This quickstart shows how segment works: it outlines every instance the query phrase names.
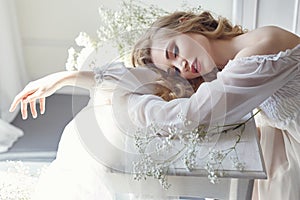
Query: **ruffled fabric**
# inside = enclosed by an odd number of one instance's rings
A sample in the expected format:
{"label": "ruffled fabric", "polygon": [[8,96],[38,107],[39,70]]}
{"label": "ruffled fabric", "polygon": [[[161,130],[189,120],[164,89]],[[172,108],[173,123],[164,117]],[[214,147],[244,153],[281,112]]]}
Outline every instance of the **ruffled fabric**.
{"label": "ruffled fabric", "polygon": [[102,83],[105,80],[110,80],[119,81],[124,74],[125,74],[128,69],[125,66],[123,62],[114,62],[116,63],[111,63],[103,66],[95,67],[93,70],[95,74],[95,79],[98,84]]}
{"label": "ruffled fabric", "polygon": [[[298,119],[299,121],[300,98],[300,71],[294,79],[290,81],[284,86],[276,92],[260,105],[260,109],[262,110],[262,115],[265,121],[268,125],[273,126],[279,129],[289,130],[291,125]],[[298,131],[298,134],[293,135],[300,143],[300,134]]]}

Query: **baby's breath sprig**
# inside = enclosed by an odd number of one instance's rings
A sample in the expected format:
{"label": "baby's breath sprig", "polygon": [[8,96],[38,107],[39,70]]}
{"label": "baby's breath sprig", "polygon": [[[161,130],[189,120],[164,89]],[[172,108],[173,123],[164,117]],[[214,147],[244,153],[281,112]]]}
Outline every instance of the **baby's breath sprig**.
{"label": "baby's breath sprig", "polygon": [[[97,63],[98,53],[101,54],[112,53],[114,49],[119,54],[113,58],[103,56],[103,59],[111,58],[112,59],[119,56],[122,61],[129,64],[129,53],[134,45],[140,37],[150,26],[156,19],[169,13],[170,12],[155,5],[151,4],[147,4],[139,0],[122,0],[118,7],[112,9],[102,6],[98,7],[100,22],[100,27],[96,30],[97,36],[96,38],[91,38],[86,32],[80,32],[78,37],[75,40],[77,47],[75,48],[71,47],[68,51],[69,54],[66,65],[66,70],[72,71],[80,70],[84,64],[92,68]],[[201,7],[195,7],[191,8],[186,2],[183,2],[183,6],[180,7],[185,9],[183,10],[189,11],[200,12]],[[103,63],[111,62],[111,60],[101,60],[98,62]],[[109,49],[111,45],[113,49]]]}
{"label": "baby's breath sprig", "polygon": [[[192,129],[191,126],[194,122],[187,120],[182,114],[178,114],[178,119],[184,124],[184,128],[180,129],[173,124],[166,127],[162,128],[158,124],[154,123],[151,124],[150,128],[144,130],[140,129],[137,131],[134,137],[139,154],[139,161],[133,163],[134,177],[135,180],[147,179],[147,177],[152,177],[159,180],[163,188],[167,189],[172,185],[166,181],[169,170],[173,164],[181,160],[181,161],[189,172],[199,166],[198,159],[199,154],[198,149],[217,134],[226,134],[233,130],[236,135],[233,145],[225,149],[221,149],[211,148],[208,153],[206,160],[205,169],[207,171],[210,182],[214,184],[219,182],[221,177],[225,175],[223,164],[224,160],[230,155],[230,159],[234,168],[240,171],[243,171],[246,164],[239,159],[236,147],[240,142],[245,129],[246,123],[252,119],[259,111],[258,111],[244,122],[222,126],[208,127],[204,125],[199,125]],[[152,147],[154,143],[155,148]]]}
{"label": "baby's breath sprig", "polygon": [[220,149],[222,150],[214,149],[209,150],[209,154],[205,168],[208,173],[208,178],[210,182],[214,184],[219,183],[220,180],[219,177],[224,177],[225,173],[223,169],[223,161],[227,158],[229,154],[234,153],[234,156],[231,156],[230,159],[234,168],[242,172],[245,166],[245,163],[240,161],[238,155],[236,147],[239,143],[245,128],[246,123],[248,120],[238,125],[234,126],[231,130],[235,130],[240,127],[238,134],[236,134],[236,139],[234,144],[230,147],[226,149]]}
{"label": "baby's breath sprig", "polygon": [[6,164],[8,167],[6,171],[0,171],[0,199],[3,200],[28,200],[32,199],[32,195],[35,189],[36,185],[38,181],[38,177],[46,171],[47,167],[48,166],[44,166],[41,168],[36,170],[32,168],[31,168],[23,162],[21,161],[6,161]]}
{"label": "baby's breath sprig", "polygon": [[159,17],[168,13],[168,12],[154,5],[147,5],[137,0],[123,0],[120,5],[119,9],[110,9],[103,7],[103,6],[99,8],[99,14],[102,21],[102,26],[100,26],[97,32],[98,36],[100,42],[113,41],[116,48],[117,47],[121,55],[133,46],[133,45],[145,30]]}

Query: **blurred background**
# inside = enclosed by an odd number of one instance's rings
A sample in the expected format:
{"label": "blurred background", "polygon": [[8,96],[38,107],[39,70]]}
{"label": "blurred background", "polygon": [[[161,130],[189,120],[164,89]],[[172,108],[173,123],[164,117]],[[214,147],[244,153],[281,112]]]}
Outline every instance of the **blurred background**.
{"label": "blurred background", "polygon": [[[67,58],[67,49],[74,44],[74,39],[78,36],[79,32],[84,31],[90,35],[96,37],[96,31],[102,23],[98,13],[98,7],[102,5],[109,8],[118,9],[121,0],[39,0],[9,0],[16,3],[14,3],[16,15],[21,41],[21,45],[24,55],[24,65],[29,76],[29,79],[36,79],[44,75],[57,71],[64,70],[64,65]],[[251,29],[264,25],[271,24],[276,24],[292,31],[299,31],[300,27],[296,26],[300,22],[295,23],[294,15],[296,0],[287,0],[283,2],[279,0],[208,0],[190,0],[182,1],[178,0],[174,1],[170,0],[147,0],[143,3],[157,5],[162,8],[168,10],[180,10],[184,2],[191,6],[200,6],[205,10],[209,10],[219,15],[225,16],[234,22],[242,25],[246,28]]]}
{"label": "blurred background", "polygon": [[[48,100],[46,114],[35,119],[22,120],[18,111],[8,114],[8,108],[14,97],[29,81],[37,79],[51,73],[64,70],[68,55],[68,49],[75,44],[74,40],[80,32],[84,31],[92,37],[97,37],[97,30],[102,24],[98,9],[100,5],[112,9],[118,10],[122,0],[0,0],[0,43],[1,89],[0,98],[1,124],[0,141],[10,140],[15,141],[17,137],[21,137],[8,152],[0,154],[2,160],[9,158],[23,158],[20,153],[28,152],[27,157],[33,152],[52,152],[50,158],[54,158],[61,132],[66,124],[88,101],[88,94],[67,89],[59,91]],[[278,0],[210,0],[147,0],[142,2],[146,5],[153,4],[168,11],[181,10],[184,6],[195,7],[201,6],[202,10],[209,10],[216,14],[226,17],[235,24],[239,24],[250,30],[265,25],[277,25],[296,33],[300,33],[299,0],[288,0],[284,1]],[[0,142],[3,147],[3,152],[7,151],[11,143]],[[76,94],[76,103],[74,107],[74,101]],[[15,136],[11,137],[13,132]]]}

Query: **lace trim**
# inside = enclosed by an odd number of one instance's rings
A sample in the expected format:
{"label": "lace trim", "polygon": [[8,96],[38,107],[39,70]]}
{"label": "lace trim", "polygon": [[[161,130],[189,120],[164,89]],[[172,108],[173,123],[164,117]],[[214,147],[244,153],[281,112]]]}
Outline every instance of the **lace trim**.
{"label": "lace trim", "polygon": [[288,49],[284,51],[280,51],[279,53],[275,54],[259,55],[255,55],[247,57],[244,57],[236,58],[233,60],[231,61],[239,61],[243,62],[250,61],[262,62],[264,60],[273,60],[275,61],[282,57],[296,55],[300,55],[300,44],[297,45],[297,46],[291,49]]}

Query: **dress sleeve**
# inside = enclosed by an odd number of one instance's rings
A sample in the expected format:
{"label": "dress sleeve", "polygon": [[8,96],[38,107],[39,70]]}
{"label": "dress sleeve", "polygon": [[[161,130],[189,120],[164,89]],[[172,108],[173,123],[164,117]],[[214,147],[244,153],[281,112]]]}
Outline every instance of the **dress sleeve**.
{"label": "dress sleeve", "polygon": [[259,105],[287,82],[292,79],[296,71],[300,69],[300,47],[292,50],[288,50],[275,55],[257,56],[237,59],[229,62],[223,71],[218,73],[215,80],[201,84],[197,91],[189,98],[183,98],[177,99],[167,102],[160,98],[154,95],[130,94],[128,97],[128,112],[131,119],[137,126],[142,127],[148,126],[155,122],[162,124],[168,125],[172,124],[180,127],[182,124],[182,120],[179,120],[178,115],[184,116],[188,119],[201,124],[217,123],[219,125],[230,124],[236,122],[250,112]]}

